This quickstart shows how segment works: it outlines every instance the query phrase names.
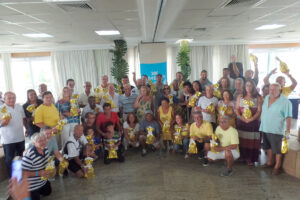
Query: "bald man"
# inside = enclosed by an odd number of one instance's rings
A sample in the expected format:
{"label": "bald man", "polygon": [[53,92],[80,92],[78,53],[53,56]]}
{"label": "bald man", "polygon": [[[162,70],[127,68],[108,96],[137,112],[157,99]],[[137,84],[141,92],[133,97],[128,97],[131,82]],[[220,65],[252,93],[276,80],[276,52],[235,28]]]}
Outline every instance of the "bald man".
{"label": "bald man", "polygon": [[12,117],[9,119],[3,119],[3,114],[1,111],[0,117],[1,121],[0,125],[1,137],[1,141],[3,145],[4,155],[9,177],[11,176],[11,165],[12,161],[15,156],[22,156],[23,152],[25,149],[25,137],[23,127],[24,126],[28,134],[28,130],[24,111],[22,107],[18,104],[16,104],[16,95],[12,92],[6,92],[4,95],[4,104],[0,106],[0,110],[6,108],[6,113]]}

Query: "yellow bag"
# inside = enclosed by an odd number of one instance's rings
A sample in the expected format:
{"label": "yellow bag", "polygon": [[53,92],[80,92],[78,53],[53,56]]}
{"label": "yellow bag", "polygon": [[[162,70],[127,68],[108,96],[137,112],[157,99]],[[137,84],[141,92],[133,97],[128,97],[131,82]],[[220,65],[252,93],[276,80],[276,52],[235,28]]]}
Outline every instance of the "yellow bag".
{"label": "yellow bag", "polygon": [[198,153],[196,144],[194,140],[192,139],[190,139],[189,147],[188,152],[188,153],[193,154],[197,154]]}
{"label": "yellow bag", "polygon": [[254,106],[254,102],[250,100],[251,101],[245,100],[243,102],[244,106],[245,104],[245,109],[243,111],[242,116],[246,119],[250,119],[252,117],[252,113],[250,108]]}
{"label": "yellow bag", "polygon": [[46,177],[41,177],[41,180],[46,180],[55,176],[56,172],[55,164],[54,160],[54,156],[53,156],[49,158],[47,166],[46,166],[45,170],[49,172],[48,176]]}
{"label": "yellow bag", "polygon": [[282,61],[281,61],[278,57],[274,58],[280,62],[280,71],[283,73],[285,73],[289,71],[289,69],[286,63]]}
{"label": "yellow bag", "polygon": [[89,169],[88,170],[84,177],[87,178],[91,178],[95,176],[94,169],[92,165],[94,160],[94,159],[90,157],[86,157],[88,158],[85,158],[84,162],[85,164],[85,168]]}
{"label": "yellow bag", "polygon": [[64,171],[66,170],[69,164],[67,160],[66,159],[62,159],[64,160],[60,162],[59,169],[59,176],[63,176]]}
{"label": "yellow bag", "polygon": [[212,114],[215,114],[215,105],[214,104],[210,104],[206,109]]}
{"label": "yellow bag", "polygon": [[288,151],[288,145],[287,138],[285,137],[282,138],[281,152],[282,154],[286,154]]}
{"label": "yellow bag", "polygon": [[63,120],[58,121],[57,125],[54,127],[59,131],[56,133],[52,133],[53,137],[54,136],[61,133],[61,132],[63,128],[63,126],[67,124],[67,119],[63,119]]}
{"label": "yellow bag", "polygon": [[219,99],[223,98],[222,97],[222,94],[220,89],[220,85],[218,84],[214,84],[213,87],[214,88],[213,95]]}
{"label": "yellow bag", "polygon": [[189,106],[194,107],[195,107],[195,105],[197,101],[201,95],[201,92],[196,92],[191,98],[189,101]]}
{"label": "yellow bag", "polygon": [[3,121],[4,120],[10,120],[12,118],[11,114],[7,112],[7,108],[8,107],[4,106],[1,111]]}

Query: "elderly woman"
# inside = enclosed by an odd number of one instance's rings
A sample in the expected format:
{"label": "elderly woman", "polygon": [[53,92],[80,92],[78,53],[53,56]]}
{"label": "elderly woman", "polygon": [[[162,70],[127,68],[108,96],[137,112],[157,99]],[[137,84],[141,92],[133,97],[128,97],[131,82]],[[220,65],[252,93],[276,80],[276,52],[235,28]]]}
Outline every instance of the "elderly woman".
{"label": "elderly woman", "polygon": [[138,136],[139,129],[139,125],[138,120],[135,114],[134,113],[130,113],[127,115],[127,119],[124,123],[123,125],[124,139],[124,143],[125,149],[126,151],[129,145],[130,145],[133,147],[139,147]]}
{"label": "elderly woman", "polygon": [[137,109],[137,117],[139,121],[143,120],[145,116],[146,111],[151,110],[152,112],[154,107],[153,98],[148,94],[150,93],[148,88],[146,87],[148,86],[142,86],[140,90],[140,94],[136,99],[136,100],[134,104],[134,108]]}
{"label": "elderly woman", "polygon": [[40,131],[40,128],[33,123],[34,120],[32,114],[33,116],[33,112],[29,112],[27,109],[28,106],[33,105],[34,105],[36,109],[39,106],[43,103],[43,101],[37,98],[37,95],[35,91],[36,90],[31,89],[27,90],[27,102],[23,105],[23,109],[25,113],[27,125],[29,131],[29,135],[28,136],[30,137],[35,133]]}
{"label": "elderly woman", "polygon": [[72,114],[71,111],[71,105],[70,101],[72,93],[69,87],[64,87],[63,90],[61,99],[57,101],[56,106],[58,110],[60,115],[60,119],[65,119],[67,120],[67,124],[63,127],[61,138],[61,145],[64,146],[64,145],[68,139],[72,134],[75,126],[79,123],[79,111],[77,116]]}
{"label": "elderly woman", "polygon": [[47,148],[47,142],[46,135],[43,133],[36,133],[31,137],[33,145],[28,151],[27,151],[25,155],[22,159],[23,177],[28,177],[28,178],[30,185],[29,190],[31,194],[31,199],[34,200],[39,200],[41,195],[44,196],[48,196],[50,195],[52,191],[50,182],[47,180],[42,180],[41,177],[47,177],[48,173],[45,169],[46,166],[48,162],[49,156],[49,154]]}

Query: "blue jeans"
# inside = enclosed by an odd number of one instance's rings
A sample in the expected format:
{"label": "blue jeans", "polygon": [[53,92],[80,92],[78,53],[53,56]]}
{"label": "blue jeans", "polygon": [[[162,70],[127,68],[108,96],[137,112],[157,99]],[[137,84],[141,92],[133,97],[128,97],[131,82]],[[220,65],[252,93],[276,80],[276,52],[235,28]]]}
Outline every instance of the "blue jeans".
{"label": "blue jeans", "polygon": [[183,147],[183,150],[185,154],[188,152],[189,144],[189,140],[191,139],[187,138],[183,138],[182,143],[184,144],[182,145],[174,144],[174,147],[173,147],[175,151],[178,151],[179,148]]}
{"label": "blue jeans", "polygon": [[4,152],[6,167],[7,165],[7,171],[10,178],[11,176],[11,165],[13,160],[15,156],[22,156],[25,149],[25,141],[22,141],[22,142],[6,144],[3,144],[3,148]]}

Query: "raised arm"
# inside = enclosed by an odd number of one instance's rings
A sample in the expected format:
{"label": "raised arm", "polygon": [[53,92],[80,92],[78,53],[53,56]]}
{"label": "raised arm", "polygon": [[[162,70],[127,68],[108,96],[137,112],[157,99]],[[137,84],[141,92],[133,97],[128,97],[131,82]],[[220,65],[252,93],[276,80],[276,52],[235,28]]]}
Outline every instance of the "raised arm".
{"label": "raised arm", "polygon": [[264,84],[266,85],[270,85],[269,79],[271,75],[275,74],[277,69],[276,67],[275,69],[271,70],[272,71],[268,74],[267,75],[264,79]]}
{"label": "raised arm", "polygon": [[292,84],[290,87],[292,92],[296,87],[297,85],[297,82],[292,76],[289,72],[288,70],[285,74],[289,77],[292,83]]}

